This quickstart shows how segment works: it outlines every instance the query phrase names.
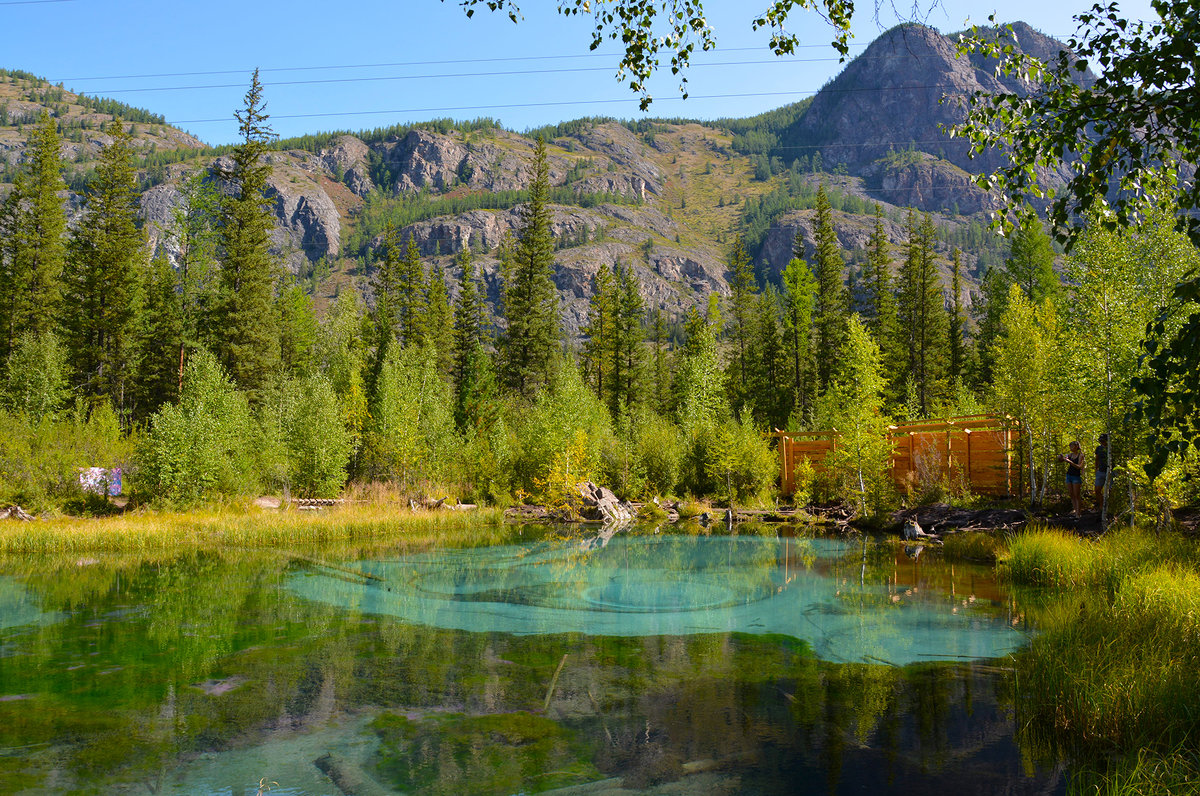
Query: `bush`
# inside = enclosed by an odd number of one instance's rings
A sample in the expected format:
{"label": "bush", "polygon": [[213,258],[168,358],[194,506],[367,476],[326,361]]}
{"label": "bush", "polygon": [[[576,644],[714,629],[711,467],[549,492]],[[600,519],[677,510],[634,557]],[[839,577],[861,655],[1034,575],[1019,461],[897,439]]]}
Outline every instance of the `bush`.
{"label": "bush", "polygon": [[331,383],[323,376],[310,376],[286,382],[277,389],[264,415],[264,425],[276,439],[281,461],[275,464],[276,477],[300,497],[335,497],[343,488],[352,445],[350,436],[343,423],[341,408]]}
{"label": "bush", "polygon": [[712,430],[705,441],[705,470],[715,487],[715,495],[728,505],[761,499],[770,488],[778,471],[776,458],[763,435],[753,424],[747,414],[739,420],[729,420]]}
{"label": "bush", "polygon": [[35,512],[86,504],[79,482],[79,469],[87,467],[121,468],[128,471],[134,439],[122,436],[112,407],[103,404],[96,407],[85,421],[82,406],[66,417],[44,416],[38,421],[23,413],[13,414],[0,412],[0,505],[15,503]]}
{"label": "bush", "polygon": [[252,418],[245,395],[236,390],[225,371],[211,354],[202,350],[187,364],[179,405],[167,405],[151,418],[149,431],[139,452],[138,487],[149,497],[177,504],[194,503],[213,496],[243,494],[258,488],[253,456],[260,433]]}
{"label": "bush", "polygon": [[1,395],[5,407],[11,411],[28,415],[35,423],[57,411],[67,398],[68,392],[66,381],[66,353],[53,333],[38,335],[27,332],[20,337],[7,362],[6,378]]}
{"label": "bush", "polygon": [[645,494],[651,496],[662,496],[674,494],[682,476],[682,462],[685,448],[681,429],[667,419],[648,410],[643,410],[637,417],[634,445],[635,456],[645,475]]}
{"label": "bush", "polygon": [[510,414],[514,417],[513,462],[513,486],[544,502],[557,503],[564,499],[571,488],[580,481],[602,479],[602,451],[614,442],[609,412],[583,382],[576,368],[565,363],[557,373],[548,390],[539,395],[532,405],[510,407]]}
{"label": "bush", "polygon": [[407,348],[399,352],[392,348],[382,367],[377,386],[377,399],[365,437],[363,457],[365,470],[374,477],[394,481],[407,488],[423,481],[442,481],[452,470],[458,446],[452,411],[452,399],[448,388],[437,374],[436,353],[431,349]]}

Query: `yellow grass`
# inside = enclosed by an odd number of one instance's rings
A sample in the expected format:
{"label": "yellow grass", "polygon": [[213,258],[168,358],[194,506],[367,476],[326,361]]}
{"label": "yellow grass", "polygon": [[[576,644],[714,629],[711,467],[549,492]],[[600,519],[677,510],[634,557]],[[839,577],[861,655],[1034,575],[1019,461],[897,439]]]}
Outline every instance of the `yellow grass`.
{"label": "yellow grass", "polygon": [[316,511],[266,509],[251,505],[226,506],[183,512],[137,511],[114,517],[98,518],[66,517],[28,522],[7,522],[0,524],[0,556],[97,552],[149,552],[191,548],[242,548],[285,547],[366,541],[393,541],[399,546],[422,546],[463,541],[482,542],[498,540],[503,531],[502,511],[495,509],[461,512],[442,510],[412,512],[407,506],[395,503],[348,504]]}

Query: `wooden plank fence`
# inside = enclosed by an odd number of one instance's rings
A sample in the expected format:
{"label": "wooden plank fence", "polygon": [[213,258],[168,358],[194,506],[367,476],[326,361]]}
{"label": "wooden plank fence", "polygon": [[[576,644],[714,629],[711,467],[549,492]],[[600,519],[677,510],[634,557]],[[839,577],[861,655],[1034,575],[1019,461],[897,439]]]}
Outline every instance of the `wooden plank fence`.
{"label": "wooden plank fence", "polygon": [[[1012,495],[1014,487],[1020,488],[1019,477],[1015,477],[1013,451],[1018,435],[1012,419],[990,415],[975,415],[894,425],[888,428],[893,447],[890,469],[893,480],[900,488],[944,480],[961,484],[976,493],[1000,496]],[[807,459],[817,473],[822,471],[825,457],[837,447],[840,434],[835,430],[806,432],[774,432],[778,445],[781,490],[784,495],[795,494],[795,466],[801,458]]]}

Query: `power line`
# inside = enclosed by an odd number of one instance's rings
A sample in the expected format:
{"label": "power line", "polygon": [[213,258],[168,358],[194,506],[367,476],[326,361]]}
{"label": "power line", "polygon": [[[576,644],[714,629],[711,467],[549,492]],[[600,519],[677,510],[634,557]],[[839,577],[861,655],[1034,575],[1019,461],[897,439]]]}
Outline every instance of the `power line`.
{"label": "power line", "polygon": [[[497,57],[469,59],[434,60],[364,64],[339,64],[318,66],[259,67],[259,73],[346,69],[399,67],[502,62],[556,60],[582,58],[614,58],[614,53],[589,53],[554,55]],[[249,74],[253,68],[227,70],[141,74],[62,78],[55,79],[50,82],[75,82],[111,79],[132,79],[195,76],[210,76],[228,74]],[[763,47],[740,47],[736,48],[722,48],[721,52],[761,51]],[[806,48],[827,48],[829,45],[797,45]],[[42,2],[70,2],[75,0],[38,0]],[[867,47],[867,43],[856,44],[851,47]]]}
{"label": "power line", "polygon": [[[539,69],[407,75],[374,76],[267,82],[262,84],[266,88],[290,86],[437,79],[447,79],[556,74],[573,74],[589,72],[611,72],[611,66],[597,67],[575,67],[555,69]],[[245,83],[218,84],[108,89],[98,89],[90,93],[96,95],[104,95],[122,93],[144,93],[153,92],[245,88]],[[693,67],[723,67],[749,65],[772,65],[789,63],[781,60],[756,60],[694,64]],[[812,60],[836,61],[836,58]]]}
{"label": "power line", "polygon": [[[363,111],[325,112],[302,114],[271,114],[272,119],[326,118],[330,117],[399,114],[434,113],[457,111],[470,111],[577,105],[592,105],[633,102],[637,97],[626,97],[617,99],[603,99],[474,105]],[[899,87],[860,87],[840,89],[826,87],[818,90],[731,93],[706,95],[691,95],[687,98],[676,96],[659,97],[655,102],[674,101],[760,97],[778,97],[814,95],[818,93],[851,93],[877,91],[908,91],[953,88],[953,84],[935,84],[921,86]],[[230,122],[229,116],[218,118],[169,121],[171,125]]]}

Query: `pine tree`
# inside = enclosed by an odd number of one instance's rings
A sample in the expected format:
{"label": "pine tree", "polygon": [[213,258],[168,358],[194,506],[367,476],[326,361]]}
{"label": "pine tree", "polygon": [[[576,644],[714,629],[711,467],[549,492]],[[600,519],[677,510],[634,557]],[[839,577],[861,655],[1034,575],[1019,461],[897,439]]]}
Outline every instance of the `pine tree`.
{"label": "pine tree", "polygon": [[280,363],[284,373],[298,377],[307,377],[314,374],[314,357],[318,326],[312,298],[298,282],[288,277],[279,292],[278,309],[280,321]]}
{"label": "pine tree", "polygon": [[420,252],[415,239],[415,235],[410,232],[408,238],[404,256],[400,263],[397,274],[396,307],[400,338],[405,347],[419,347],[426,342],[428,314],[427,287]]}
{"label": "pine tree", "polygon": [[[789,416],[796,416],[799,423],[806,424],[812,419],[817,389],[813,381],[815,377],[815,363],[813,359],[812,322],[816,291],[816,283],[807,263],[798,257],[794,257],[789,263],[783,274],[784,294],[783,298],[784,352],[788,365],[791,398]],[[798,236],[796,248],[802,248]]]}
{"label": "pine tree", "polygon": [[1055,299],[1061,292],[1061,282],[1053,269],[1054,253],[1050,239],[1036,216],[1030,214],[1023,217],[1022,221],[1013,234],[1009,258],[1004,263],[1010,284],[1018,284],[1029,300],[1039,305],[1046,298]]}
{"label": "pine tree", "polygon": [[158,410],[163,404],[176,402],[179,394],[178,362],[177,357],[185,333],[182,302],[178,289],[178,275],[164,255],[159,255],[143,270],[141,291],[142,303],[136,330],[136,370],[134,398],[135,416],[140,419],[147,418]]}
{"label": "pine tree", "polygon": [[826,389],[832,377],[835,364],[839,361],[842,344],[844,340],[847,316],[847,299],[843,273],[844,264],[841,251],[832,225],[832,211],[823,184],[819,187],[816,199],[816,220],[814,234],[816,249],[814,270],[817,283],[814,324],[816,333],[817,371],[820,389]]}
{"label": "pine tree", "polygon": [[506,387],[531,399],[541,387],[550,383],[556,364],[559,342],[558,295],[553,281],[554,265],[554,241],[550,226],[551,216],[548,200],[549,186],[548,166],[544,140],[539,136],[534,153],[534,175],[529,201],[522,207],[520,233],[512,252],[504,288],[504,300],[507,329],[502,341],[502,375]]}
{"label": "pine tree", "polygon": [[445,282],[445,275],[441,266],[435,264],[430,274],[427,288],[426,329],[425,333],[427,342],[435,350],[438,373],[444,377],[449,377],[452,367],[454,346],[453,342],[454,328],[449,296]]}
{"label": "pine tree", "polygon": [[926,214],[918,227],[914,211],[910,210],[908,220],[908,237],[906,257],[900,276],[901,285],[899,307],[900,325],[905,335],[909,377],[913,380],[921,416],[927,417],[945,390],[945,365],[947,358],[947,313],[936,266],[934,246],[936,233],[930,214]]}
{"label": "pine tree", "polygon": [[644,373],[643,345],[645,337],[643,325],[645,310],[640,291],[640,284],[632,265],[621,268],[618,263],[615,270],[615,296],[616,302],[614,316],[612,392],[609,405],[614,417],[618,417],[622,409],[631,410],[640,403],[642,394],[641,385]]}
{"label": "pine tree", "polygon": [[66,188],[62,175],[61,145],[54,120],[44,112],[28,143],[29,160],[26,170],[18,175],[0,213],[0,362],[6,359],[21,334],[28,332],[39,335],[53,331],[57,322],[61,297],[61,278],[67,255],[67,223],[62,194]]}
{"label": "pine tree", "polygon": [[730,389],[733,396],[732,404],[737,411],[748,397],[749,381],[747,355],[752,335],[753,312],[757,301],[756,282],[752,264],[746,250],[743,238],[739,236],[735,241],[730,255],[729,264],[732,277],[730,281],[731,297],[731,325],[736,353],[731,363]]}
{"label": "pine tree", "polygon": [[607,264],[602,264],[594,277],[592,295],[589,301],[587,322],[581,332],[584,337],[582,362],[584,379],[592,388],[598,397],[603,401],[611,389],[611,379],[614,366],[613,359],[617,301],[615,280]]}
{"label": "pine tree", "polygon": [[460,287],[454,313],[454,416],[457,427],[462,431],[472,427],[478,431],[489,429],[498,416],[495,379],[490,358],[485,347],[486,332],[483,300],[469,249],[464,248],[459,255],[461,274]]}
{"label": "pine tree", "polygon": [[653,355],[652,366],[654,371],[653,382],[653,408],[660,414],[667,414],[671,408],[670,369],[668,359],[669,355],[666,325],[661,308],[655,307],[651,321],[651,343],[653,347]]}
{"label": "pine tree", "polygon": [[897,406],[902,398],[902,384],[906,363],[901,343],[898,325],[896,299],[891,269],[890,246],[883,223],[882,208],[877,203],[875,225],[868,245],[867,280],[867,301],[866,326],[879,347],[882,371],[885,381],[885,392],[887,405]]}
{"label": "pine tree", "polygon": [[947,376],[952,384],[964,378],[967,366],[966,321],[962,301],[961,270],[961,257],[958,248],[952,250],[952,270],[951,301],[948,322],[948,342],[949,358]]}
{"label": "pine tree", "polygon": [[221,322],[217,343],[220,360],[239,387],[247,392],[253,402],[260,400],[270,376],[278,371],[280,360],[280,321],[274,297],[277,264],[269,249],[273,218],[270,204],[264,194],[271,168],[263,159],[268,143],[275,137],[268,125],[257,68],[244,99],[244,109],[235,113],[242,141],[231,151],[232,167],[221,175],[231,188],[221,208],[220,245],[221,273]]}
{"label": "pine tree", "polygon": [[76,383],[84,395],[107,398],[125,420],[129,419],[134,397],[132,379],[140,284],[147,257],[146,238],[138,223],[139,193],[132,161],[131,139],[120,120],[114,120],[106,130],[112,141],[102,150],[93,185],[85,204],[85,218],[74,241],[66,272],[63,322],[69,356]]}

